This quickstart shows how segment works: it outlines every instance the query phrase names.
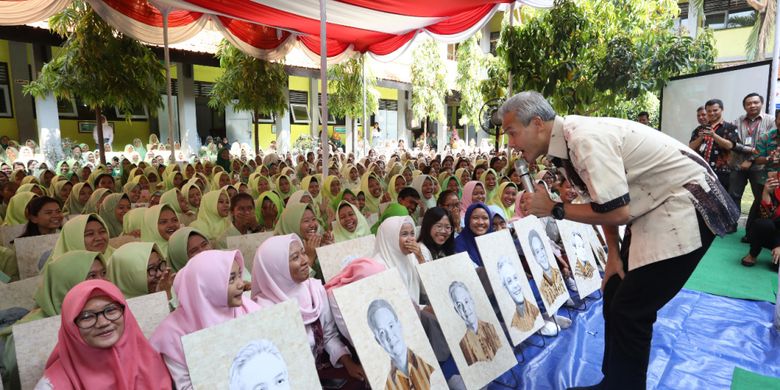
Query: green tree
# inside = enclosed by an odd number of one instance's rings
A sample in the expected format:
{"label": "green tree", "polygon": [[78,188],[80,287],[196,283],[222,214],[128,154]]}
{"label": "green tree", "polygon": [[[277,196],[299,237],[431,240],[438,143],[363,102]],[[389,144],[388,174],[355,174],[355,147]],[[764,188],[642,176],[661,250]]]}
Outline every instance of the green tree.
{"label": "green tree", "polygon": [[513,90],[533,89],[547,96],[557,111],[564,113],[597,114],[606,107],[623,101],[635,99],[647,92],[657,93],[672,76],[710,69],[714,63],[715,53],[712,43],[712,35],[706,32],[698,35],[696,39],[675,34],[673,27],[674,20],[680,12],[675,0],[665,0],[641,2],[629,0],[557,0],[555,8],[529,20],[521,26],[505,29],[498,50],[512,74]]}
{"label": "green tree", "polygon": [[746,54],[748,61],[756,61],[764,59],[766,55],[766,47],[768,43],[770,35],[774,28],[776,9],[777,4],[775,0],[747,0],[748,4],[755,10],[756,14],[753,15],[752,26],[751,32],[746,43]]}
{"label": "green tree", "polygon": [[481,38],[481,33],[477,33],[459,45],[457,49],[457,71],[456,84],[460,91],[460,107],[461,117],[458,123],[465,127],[464,134],[468,134],[468,125],[479,126],[479,119],[480,110],[484,103],[481,87],[481,81],[484,77],[486,61],[478,42]]}
{"label": "green tree", "polygon": [[424,42],[414,50],[411,69],[412,77],[412,114],[415,119],[423,121],[424,125],[423,135],[425,144],[427,145],[427,117],[439,121],[444,121],[446,116],[446,109],[444,100],[448,92],[446,81],[446,69],[437,44],[434,40],[430,39]]}
{"label": "green tree", "polygon": [[[357,133],[354,119],[363,117],[363,67],[366,60],[365,55],[362,55],[331,67],[328,71],[329,92],[328,105],[329,111],[335,116],[344,117],[349,116],[352,121],[353,134]],[[378,111],[379,92],[376,88],[376,78],[370,73],[370,68],[366,67],[365,85],[366,89],[366,113],[369,115]],[[353,138],[356,142],[358,137]],[[353,150],[356,143],[354,141]]]}
{"label": "green tree", "polygon": [[[51,18],[49,23],[52,30],[66,39],[60,52],[48,63],[43,66],[38,79],[31,82],[23,89],[24,93],[42,97],[52,93],[58,98],[72,101],[77,99],[96,112],[98,138],[103,139],[101,115],[104,108],[115,107],[129,119],[134,108],[145,106],[151,112],[155,112],[163,104],[159,91],[164,87],[163,66],[149,48],[117,31],[105,22],[84,1],[74,1],[67,9]],[[99,142],[100,162],[106,164],[104,144]]]}
{"label": "green tree", "polygon": [[245,54],[225,40],[220,43],[216,56],[220,59],[220,65],[224,70],[223,74],[216,80],[210,94],[209,106],[216,109],[223,108],[228,105],[234,103],[233,110],[238,111],[251,111],[254,125],[254,141],[255,153],[259,155],[259,114],[267,115],[283,113],[288,105],[284,93],[288,80],[283,64],[262,60]]}

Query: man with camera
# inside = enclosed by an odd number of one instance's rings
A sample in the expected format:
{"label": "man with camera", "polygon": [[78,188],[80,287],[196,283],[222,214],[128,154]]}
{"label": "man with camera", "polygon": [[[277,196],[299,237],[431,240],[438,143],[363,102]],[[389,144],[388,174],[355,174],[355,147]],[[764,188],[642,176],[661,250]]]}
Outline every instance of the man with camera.
{"label": "man with camera", "polygon": [[729,192],[731,168],[729,160],[732,149],[743,147],[740,142],[736,126],[723,120],[723,102],[719,99],[710,99],[705,105],[708,123],[697,127],[692,133],[689,143],[689,147],[701,155],[715,173],[722,186]]}

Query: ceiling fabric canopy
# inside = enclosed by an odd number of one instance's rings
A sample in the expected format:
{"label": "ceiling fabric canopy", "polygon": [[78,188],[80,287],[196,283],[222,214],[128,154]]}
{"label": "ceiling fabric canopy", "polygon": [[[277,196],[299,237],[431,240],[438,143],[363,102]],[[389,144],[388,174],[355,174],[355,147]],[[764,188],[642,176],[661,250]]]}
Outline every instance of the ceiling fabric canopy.
{"label": "ceiling fabric canopy", "polygon": [[[113,0],[87,0],[93,9],[105,20],[120,31],[143,42],[163,45],[163,10],[169,10],[169,43],[183,42],[197,35],[210,21],[223,36],[241,50],[253,56],[270,60],[280,60],[296,45],[312,56],[320,56],[320,33],[319,0]],[[497,11],[513,1],[507,0],[327,0],[327,56],[331,62],[336,62],[357,53],[368,53],[380,61],[389,61],[401,54],[418,34],[423,33],[448,44],[463,41],[484,26]],[[69,4],[71,0],[0,0],[0,25],[16,25],[41,21],[60,11]],[[553,7],[553,0],[523,0],[516,3],[541,8]]]}

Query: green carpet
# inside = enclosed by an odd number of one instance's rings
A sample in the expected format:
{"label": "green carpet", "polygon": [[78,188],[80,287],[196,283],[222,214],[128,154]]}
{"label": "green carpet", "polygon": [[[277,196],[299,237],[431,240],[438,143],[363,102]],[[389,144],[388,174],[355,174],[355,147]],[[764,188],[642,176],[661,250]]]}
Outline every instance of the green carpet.
{"label": "green carpet", "polygon": [[744,233],[744,229],[738,231],[723,238],[716,238],[709,250],[696,269],[686,284],[685,288],[716,295],[744,299],[767,301],[775,303],[778,285],[778,275],[770,270],[771,258],[771,252],[766,249],[762,250],[756,265],[749,268],[741,265],[740,259],[747,254],[749,248],[747,244],[739,242]]}
{"label": "green carpet", "polygon": [[731,390],[755,390],[759,389],[764,390],[776,390],[780,389],[780,378],[764,376],[736,367],[735,367],[732,378]]}

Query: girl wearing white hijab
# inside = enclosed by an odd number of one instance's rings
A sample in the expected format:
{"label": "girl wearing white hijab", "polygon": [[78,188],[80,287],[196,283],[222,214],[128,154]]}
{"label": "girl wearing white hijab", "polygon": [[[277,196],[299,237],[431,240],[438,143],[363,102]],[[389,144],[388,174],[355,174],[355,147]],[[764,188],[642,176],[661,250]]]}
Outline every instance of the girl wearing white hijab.
{"label": "girl wearing white hijab", "polygon": [[372,258],[385,264],[388,269],[394,268],[398,270],[412,300],[419,305],[421,288],[420,280],[415,265],[422,256],[419,245],[416,240],[413,220],[408,216],[397,216],[388,218],[379,226],[376,237],[375,252]]}

